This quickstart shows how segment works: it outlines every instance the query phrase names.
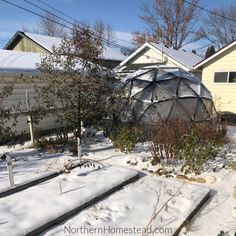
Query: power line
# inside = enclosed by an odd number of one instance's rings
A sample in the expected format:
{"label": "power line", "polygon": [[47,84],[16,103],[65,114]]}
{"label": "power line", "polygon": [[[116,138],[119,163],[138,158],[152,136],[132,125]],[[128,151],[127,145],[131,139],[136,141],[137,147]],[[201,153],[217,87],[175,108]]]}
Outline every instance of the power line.
{"label": "power line", "polygon": [[59,13],[67,17],[72,20],[75,20],[76,22],[76,19],[59,10],[52,6],[46,3],[41,0],[38,0],[38,1],[46,6]]}
{"label": "power line", "polygon": [[[76,24],[76,25],[69,21],[51,12],[46,9],[39,6],[38,5],[31,2],[27,0],[22,0],[33,6],[53,16],[71,25],[73,26],[71,27],[76,27],[80,29],[81,30],[83,30],[83,28]],[[107,43],[104,38],[103,40]]]}
{"label": "power line", "polygon": [[64,21],[65,22],[69,24],[70,24],[74,25],[69,21],[68,21],[63,18],[62,18],[59,16],[47,10],[46,9],[39,6],[27,0],[22,0],[33,6],[39,9],[48,13],[49,14],[54,16],[59,19]]}
{"label": "power line", "polygon": [[16,7],[23,10],[38,16],[42,18],[46,19],[50,21],[60,25],[66,28],[71,29],[73,29],[66,25],[56,21],[52,19],[50,19],[44,16],[29,9],[23,7],[17,4],[10,2],[7,0],[0,0],[1,1]]}
{"label": "power line", "polygon": [[200,9],[203,11],[205,11],[214,15],[225,19],[233,22],[236,22],[236,20],[220,14],[216,12],[203,7],[193,3],[186,0],[182,0],[188,4]]}
{"label": "power line", "polygon": [[[71,19],[75,22],[78,23],[83,26],[88,28],[94,32],[96,33],[100,33],[98,31],[91,27],[87,25],[80,22],[74,18],[66,14],[52,6],[48,4],[43,2],[42,0],[37,0],[41,3],[48,7],[49,7],[55,11],[56,11],[61,14]],[[22,0],[33,6],[56,17],[57,18],[73,26],[75,26],[73,23],[51,12],[44,8],[43,8],[36,4],[31,2],[28,0]],[[110,36],[110,38],[112,38],[116,40],[122,41],[126,43],[131,44],[131,43],[125,40],[118,38],[114,36]],[[78,26],[81,30],[81,27],[78,25],[76,25],[77,28]],[[104,33],[105,35],[109,35],[105,32]],[[102,38],[107,41],[109,40]],[[116,44],[119,46],[122,46],[118,44]]]}
{"label": "power line", "polygon": [[[29,9],[21,6],[17,4],[11,2],[7,0],[0,0],[1,1],[18,8],[35,15],[45,19],[49,21],[53,22],[64,27],[73,31],[74,29],[65,24],[59,22],[55,20],[49,18],[40,14]],[[118,48],[122,49],[125,48],[125,47],[115,43],[110,43],[110,45],[111,45]],[[107,41],[101,37],[101,40],[106,43],[107,43]]]}
{"label": "power line", "polygon": [[[61,11],[49,4],[44,2],[45,1],[40,0],[36,0],[48,7],[60,14],[61,14],[70,19],[86,27],[87,27],[93,31],[97,32],[96,31],[96,30],[89,26],[81,22],[80,22],[76,19]],[[134,44],[126,40],[113,36],[110,37],[117,40],[130,44],[134,45]],[[104,34],[108,35],[107,33]],[[24,0],[27,1],[29,0]]]}

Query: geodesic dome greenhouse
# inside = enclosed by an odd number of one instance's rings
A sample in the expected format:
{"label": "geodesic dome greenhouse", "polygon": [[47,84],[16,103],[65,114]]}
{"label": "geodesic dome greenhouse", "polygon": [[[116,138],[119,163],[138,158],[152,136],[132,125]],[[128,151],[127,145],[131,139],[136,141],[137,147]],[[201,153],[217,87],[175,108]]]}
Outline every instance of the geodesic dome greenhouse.
{"label": "geodesic dome greenhouse", "polygon": [[197,122],[213,120],[216,116],[216,112],[210,91],[201,83],[199,78],[194,75],[177,68],[161,67],[151,68],[141,69],[130,75],[124,78],[124,88],[126,92],[126,97],[124,100],[124,108],[120,114],[118,119],[124,122],[155,123],[161,120],[167,121],[174,119],[180,119],[186,121],[193,122],[193,121]]}

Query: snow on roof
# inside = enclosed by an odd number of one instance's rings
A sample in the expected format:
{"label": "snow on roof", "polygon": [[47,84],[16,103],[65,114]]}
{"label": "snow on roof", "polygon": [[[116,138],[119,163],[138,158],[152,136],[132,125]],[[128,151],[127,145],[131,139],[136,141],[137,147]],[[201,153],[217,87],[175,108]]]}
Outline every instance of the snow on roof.
{"label": "snow on roof", "polygon": [[61,43],[62,39],[62,38],[53,37],[37,34],[30,33],[24,32],[24,34],[43,47],[50,52],[52,52],[52,46],[59,47]]}
{"label": "snow on roof", "polygon": [[158,44],[146,42],[134,52],[119,64],[119,66],[114,70],[117,72],[122,71],[123,67],[127,63],[134,58],[139,55],[142,51],[148,47],[149,48],[155,51],[159,54],[163,52],[163,54],[167,56],[176,66],[180,67],[186,70],[191,70],[196,63],[201,62],[202,58],[191,52],[189,52],[181,50],[176,50],[172,48],[168,48],[166,47],[162,44]]}
{"label": "snow on roof", "polygon": [[189,68],[191,68],[196,64],[202,60],[202,58],[191,52],[189,52],[181,50],[176,50],[172,48],[168,48],[163,45],[163,44],[149,43],[164,53],[168,56],[172,58],[182,64],[188,67]]}
{"label": "snow on roof", "polygon": [[[37,43],[46,49],[47,51],[52,52],[52,46],[59,47],[62,41],[62,38],[53,37],[42,35],[24,32],[25,35],[30,38]],[[127,57],[121,53],[119,49],[117,49],[107,46],[105,46],[102,57],[106,60],[111,60],[122,61]]]}
{"label": "snow on roof", "polygon": [[[0,73],[10,73],[29,72],[35,74],[36,72],[36,74],[40,73],[40,72],[37,67],[38,62],[39,64],[41,63],[41,59],[45,57],[47,55],[42,53],[25,52],[0,49]],[[109,72],[108,73],[107,68],[103,67],[102,68],[101,75],[103,76],[107,76]],[[76,68],[79,69],[81,68],[81,64],[79,60],[76,65]]]}
{"label": "snow on roof", "polygon": [[38,53],[26,52],[22,52],[7,50],[0,49],[0,71],[6,71],[4,72],[13,71],[35,71],[37,70],[36,63],[40,63],[41,61],[41,57],[45,54]]}
{"label": "snow on roof", "polygon": [[206,58],[194,65],[194,69],[198,69],[199,68],[205,64],[221,54],[231,48],[236,45],[236,40],[235,40],[230,43],[226,45],[217,51],[212,55],[210,57]]}

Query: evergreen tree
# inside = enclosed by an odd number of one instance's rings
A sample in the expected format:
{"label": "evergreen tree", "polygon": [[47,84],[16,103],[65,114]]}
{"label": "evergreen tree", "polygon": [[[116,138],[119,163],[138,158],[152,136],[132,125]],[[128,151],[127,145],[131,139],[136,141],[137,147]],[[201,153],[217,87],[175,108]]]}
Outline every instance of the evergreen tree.
{"label": "evergreen tree", "polygon": [[205,59],[211,56],[215,53],[215,48],[212,44],[211,46],[207,48],[207,50],[205,54]]}

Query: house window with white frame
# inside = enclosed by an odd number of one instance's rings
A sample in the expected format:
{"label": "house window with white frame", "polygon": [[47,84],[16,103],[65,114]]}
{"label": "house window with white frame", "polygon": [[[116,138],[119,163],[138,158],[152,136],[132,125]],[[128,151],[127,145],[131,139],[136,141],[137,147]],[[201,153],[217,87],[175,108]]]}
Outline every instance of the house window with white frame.
{"label": "house window with white frame", "polygon": [[215,72],[214,77],[214,83],[236,83],[236,71],[233,71],[229,72]]}

